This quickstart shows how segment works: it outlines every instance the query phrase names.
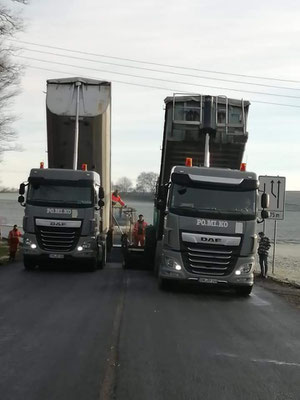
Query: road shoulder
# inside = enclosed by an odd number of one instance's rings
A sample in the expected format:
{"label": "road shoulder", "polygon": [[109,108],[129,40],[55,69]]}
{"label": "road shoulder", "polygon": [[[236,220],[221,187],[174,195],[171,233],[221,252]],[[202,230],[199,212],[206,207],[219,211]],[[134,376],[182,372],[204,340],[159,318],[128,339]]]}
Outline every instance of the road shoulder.
{"label": "road shoulder", "polygon": [[268,290],[283,298],[289,303],[293,305],[300,310],[300,287],[298,284],[290,282],[285,282],[279,279],[273,277],[269,277],[266,279],[262,278],[258,275],[255,275],[255,284]]}

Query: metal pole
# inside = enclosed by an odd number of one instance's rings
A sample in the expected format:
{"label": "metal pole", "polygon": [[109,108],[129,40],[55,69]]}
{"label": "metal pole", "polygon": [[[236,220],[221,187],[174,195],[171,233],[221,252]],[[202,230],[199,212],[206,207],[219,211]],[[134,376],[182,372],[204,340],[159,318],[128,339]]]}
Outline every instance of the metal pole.
{"label": "metal pole", "polygon": [[276,247],[277,231],[277,220],[275,220],[274,227],[274,237],[273,252],[272,269],[272,274],[274,274],[275,268],[275,261]]}
{"label": "metal pole", "polygon": [[210,138],[208,133],[207,132],[205,139],[205,146],[204,163],[204,167],[209,167],[210,165],[210,160],[209,143],[209,138]]}
{"label": "metal pole", "polygon": [[114,215],[113,214],[113,219],[118,227],[122,235],[123,235],[123,232],[120,225],[119,224]]}
{"label": "metal pole", "polygon": [[78,151],[79,131],[79,116],[80,96],[80,92],[81,82],[76,82],[75,85],[77,89],[76,100],[76,108],[75,127],[75,132],[74,145],[73,164],[73,169],[75,170],[77,169],[78,159]]}

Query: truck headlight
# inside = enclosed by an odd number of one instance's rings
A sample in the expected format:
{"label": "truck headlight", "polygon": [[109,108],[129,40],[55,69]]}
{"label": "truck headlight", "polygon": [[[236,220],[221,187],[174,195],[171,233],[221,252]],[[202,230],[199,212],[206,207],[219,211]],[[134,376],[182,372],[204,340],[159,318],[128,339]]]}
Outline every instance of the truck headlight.
{"label": "truck headlight", "polygon": [[182,269],[180,264],[173,258],[171,257],[165,256],[165,265],[168,267],[176,270],[179,271]]}
{"label": "truck headlight", "polygon": [[83,242],[82,244],[77,247],[77,251],[81,252],[81,251],[89,249],[92,247],[92,243],[90,242]]}
{"label": "truck headlight", "polygon": [[27,237],[24,241],[24,245],[30,247],[32,249],[36,249],[37,247],[37,245],[28,238]]}
{"label": "truck headlight", "polygon": [[253,263],[245,263],[247,264],[243,264],[235,271],[235,275],[240,275],[244,273],[249,273],[251,270],[253,266]]}

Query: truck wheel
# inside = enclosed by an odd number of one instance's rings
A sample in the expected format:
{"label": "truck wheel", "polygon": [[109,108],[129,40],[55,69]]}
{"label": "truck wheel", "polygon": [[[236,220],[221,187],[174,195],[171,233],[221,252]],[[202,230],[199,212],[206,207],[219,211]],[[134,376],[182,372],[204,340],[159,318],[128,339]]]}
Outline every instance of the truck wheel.
{"label": "truck wheel", "polygon": [[107,244],[107,251],[109,254],[113,246],[113,231],[111,230],[109,230],[107,234],[106,242]]}
{"label": "truck wheel", "polygon": [[93,272],[97,269],[97,257],[95,257],[95,258],[88,262],[88,271]]}
{"label": "truck wheel", "polygon": [[128,254],[123,254],[123,258],[122,265],[123,269],[129,269],[130,266]]}
{"label": "truck wheel", "polygon": [[164,291],[168,291],[170,289],[171,283],[168,279],[166,279],[159,277],[158,280],[158,286],[160,290]]}
{"label": "truck wheel", "polygon": [[107,260],[107,254],[106,247],[104,244],[102,247],[102,255],[101,260],[98,254],[97,261],[97,265],[98,269],[103,269],[106,264]]}
{"label": "truck wheel", "polygon": [[154,261],[154,274],[157,278],[158,277],[161,260],[162,246],[162,242],[160,241],[158,241],[156,247]]}
{"label": "truck wheel", "polygon": [[250,295],[252,291],[253,286],[241,286],[236,288],[236,293],[240,296],[246,297]]}
{"label": "truck wheel", "polygon": [[154,226],[150,225],[146,227],[145,234],[145,240],[144,257],[145,261],[149,266],[150,269],[154,269],[155,254],[156,248],[156,231]]}
{"label": "truck wheel", "polygon": [[32,259],[30,257],[24,256],[23,259],[24,266],[25,270],[34,270],[35,268],[35,263],[33,263]]}

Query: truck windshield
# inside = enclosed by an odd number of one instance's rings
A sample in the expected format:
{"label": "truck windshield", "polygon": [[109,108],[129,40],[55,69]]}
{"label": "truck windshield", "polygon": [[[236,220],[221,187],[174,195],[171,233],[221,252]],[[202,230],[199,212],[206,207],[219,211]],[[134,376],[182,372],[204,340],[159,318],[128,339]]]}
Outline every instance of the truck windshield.
{"label": "truck windshield", "polygon": [[93,188],[90,186],[79,186],[74,182],[71,186],[69,182],[66,184],[63,183],[59,184],[30,184],[29,186],[27,196],[27,203],[34,205],[59,205],[81,207],[91,207],[93,204]]}
{"label": "truck windshield", "polygon": [[220,190],[182,186],[174,184],[171,190],[171,192],[169,204],[170,212],[180,215],[195,216],[220,217],[230,219],[247,220],[256,219],[256,191],[254,190],[244,191]]}

